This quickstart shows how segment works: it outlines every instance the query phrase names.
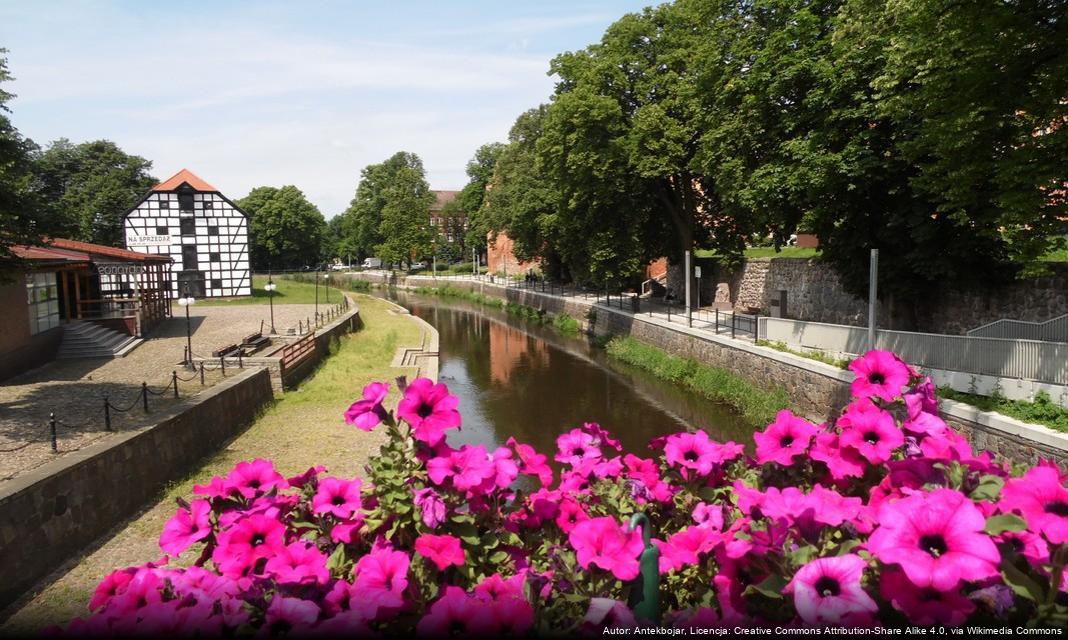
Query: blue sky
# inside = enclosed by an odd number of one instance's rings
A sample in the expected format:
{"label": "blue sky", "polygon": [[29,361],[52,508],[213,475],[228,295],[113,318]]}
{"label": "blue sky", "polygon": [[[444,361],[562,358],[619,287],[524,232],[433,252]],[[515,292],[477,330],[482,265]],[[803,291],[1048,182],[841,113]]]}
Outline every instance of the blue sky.
{"label": "blue sky", "polygon": [[626,12],[641,10],[650,0],[597,0],[518,2],[332,2],[137,2],[0,0],[0,47],[7,48],[9,68],[16,80],[3,88],[14,93],[12,120],[22,133],[41,144],[63,136],[76,142],[105,138],[154,162],[154,174],[163,180],[185,166],[233,198],[243,197],[254,186],[296,184],[329,218],[345,209],[353,195],[361,168],[403,149],[423,157],[432,189],[458,189],[466,182],[464,166],[480,143],[504,139],[517,114],[548,99],[554,80],[546,75],[550,59],[559,52],[578,49],[598,40],[608,25]]}

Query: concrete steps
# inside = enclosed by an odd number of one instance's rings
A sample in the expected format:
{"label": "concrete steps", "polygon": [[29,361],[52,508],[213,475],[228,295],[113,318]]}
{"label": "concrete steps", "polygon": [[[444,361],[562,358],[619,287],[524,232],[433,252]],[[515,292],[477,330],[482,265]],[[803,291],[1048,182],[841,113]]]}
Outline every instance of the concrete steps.
{"label": "concrete steps", "polygon": [[123,357],[141,343],[143,340],[90,322],[72,322],[65,327],[63,338],[56,359],[97,358],[104,358]]}

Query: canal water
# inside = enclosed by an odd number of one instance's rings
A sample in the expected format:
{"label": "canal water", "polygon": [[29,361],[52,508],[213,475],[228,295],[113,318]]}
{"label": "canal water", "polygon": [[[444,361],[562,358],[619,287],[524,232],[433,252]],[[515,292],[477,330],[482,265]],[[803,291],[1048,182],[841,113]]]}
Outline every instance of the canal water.
{"label": "canal water", "polygon": [[555,451],[556,436],[585,422],[598,422],[622,442],[626,451],[646,456],[651,438],[694,427],[704,429],[716,440],[749,441],[753,428],[731,409],[664,382],[643,371],[608,358],[603,350],[592,345],[583,337],[567,338],[549,327],[504,312],[462,301],[415,295],[400,291],[388,293],[391,299],[432,324],[440,333],[440,379],[459,400],[463,422],[461,430],[448,435],[450,445],[481,444],[496,448],[513,436],[546,454]]}

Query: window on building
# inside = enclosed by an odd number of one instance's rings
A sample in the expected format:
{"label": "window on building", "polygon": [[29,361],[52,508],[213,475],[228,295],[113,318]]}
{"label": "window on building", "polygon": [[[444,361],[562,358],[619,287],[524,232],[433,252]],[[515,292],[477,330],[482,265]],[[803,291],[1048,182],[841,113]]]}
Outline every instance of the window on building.
{"label": "window on building", "polygon": [[208,226],[208,235],[211,236],[219,236],[219,227],[217,226]]}
{"label": "window on building", "polygon": [[168,235],[169,233],[169,228],[166,226],[157,226],[156,229],[156,235]]}
{"label": "window on building", "polygon": [[59,326],[60,322],[58,296],[56,282],[56,276],[54,272],[26,274],[26,279],[28,311],[31,335],[37,334]]}
{"label": "window on building", "polygon": [[209,261],[212,262],[221,262],[221,254],[218,252],[212,252],[210,253],[209,254]]}
{"label": "window on building", "polygon": [[223,285],[222,284],[222,280],[220,279],[211,279],[211,288],[214,289],[221,289]]}
{"label": "window on building", "polygon": [[170,204],[169,200],[164,199],[159,201],[159,208],[162,209],[168,209],[170,208]]}
{"label": "window on building", "polygon": [[192,193],[181,193],[179,196],[179,207],[180,211],[186,211],[191,212],[194,208],[194,199]]}
{"label": "window on building", "polygon": [[188,235],[195,235],[195,220],[192,218],[181,218],[180,221],[180,227],[181,235],[185,236]]}
{"label": "window on building", "polygon": [[208,210],[213,209],[213,202],[209,200],[206,200],[202,202],[203,208]]}

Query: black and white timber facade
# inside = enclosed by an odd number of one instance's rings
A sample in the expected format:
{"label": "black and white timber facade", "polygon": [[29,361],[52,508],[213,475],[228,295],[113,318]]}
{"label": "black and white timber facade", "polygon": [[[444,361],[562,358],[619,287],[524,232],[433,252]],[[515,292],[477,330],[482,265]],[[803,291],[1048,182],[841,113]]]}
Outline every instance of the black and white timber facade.
{"label": "black and white timber facade", "polygon": [[184,168],[178,174],[154,187],[124,218],[125,245],[130,250],[144,253],[168,255],[175,261],[171,272],[170,297],[175,298],[187,293],[195,298],[245,296],[251,294],[251,274],[249,266],[248,216],[216,189]]}

